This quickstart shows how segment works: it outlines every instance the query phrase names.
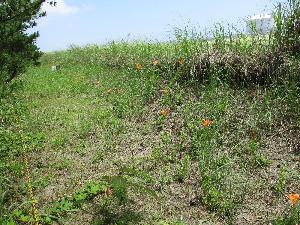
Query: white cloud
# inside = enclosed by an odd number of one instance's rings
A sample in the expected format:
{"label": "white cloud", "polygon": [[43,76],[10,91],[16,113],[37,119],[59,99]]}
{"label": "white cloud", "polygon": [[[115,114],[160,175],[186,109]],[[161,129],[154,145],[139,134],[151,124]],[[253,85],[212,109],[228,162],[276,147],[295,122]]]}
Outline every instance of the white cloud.
{"label": "white cloud", "polygon": [[56,0],[57,3],[56,6],[53,7],[48,4],[47,3],[43,5],[43,10],[47,12],[48,14],[52,14],[65,15],[77,13],[79,10],[79,8],[75,6],[71,6],[64,2],[66,1],[62,0]]}

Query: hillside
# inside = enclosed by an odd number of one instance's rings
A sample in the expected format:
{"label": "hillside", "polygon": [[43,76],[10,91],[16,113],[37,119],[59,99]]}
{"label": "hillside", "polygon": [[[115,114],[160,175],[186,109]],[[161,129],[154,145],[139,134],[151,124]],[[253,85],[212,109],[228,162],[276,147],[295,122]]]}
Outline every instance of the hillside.
{"label": "hillside", "polygon": [[[28,111],[21,125],[28,136],[28,144],[26,152],[29,162],[34,191],[41,217],[44,221],[59,221],[63,224],[106,224],[110,223],[125,224],[200,224],[222,224],[226,223],[243,224],[265,224],[273,221],[288,212],[289,201],[286,196],[299,190],[299,102],[296,94],[290,85],[262,87],[258,86],[240,88],[238,89],[217,80],[212,80],[204,85],[196,81],[188,83],[162,76],[157,69],[161,62],[159,58],[149,62],[147,66],[142,63],[121,68],[93,63],[93,52],[98,52],[97,47],[88,47],[44,56],[40,67],[30,69],[22,78],[22,86],[16,95],[23,103]],[[26,181],[20,177],[18,181],[20,187],[10,194],[21,203],[29,200],[26,191]],[[30,203],[21,207],[22,213],[30,213]],[[61,70],[52,72],[50,67],[55,64],[61,64]],[[178,58],[178,70],[185,65],[186,61]],[[76,55],[83,62],[76,62]]]}
{"label": "hillside", "polygon": [[[10,83],[0,86],[0,144],[0,220],[1,224],[205,224],[270,224],[279,225],[299,223],[300,157],[300,98],[299,54],[300,44],[294,18],[300,18],[300,10],[279,12],[276,30],[266,36],[235,34],[220,27],[215,31],[213,39],[208,41],[199,33],[185,29],[176,31],[176,41],[163,43],[133,42],[114,42],[100,46],[72,47],[65,51],[43,54],[40,66],[32,66],[21,76]],[[51,71],[53,65],[58,65],[60,69]]]}

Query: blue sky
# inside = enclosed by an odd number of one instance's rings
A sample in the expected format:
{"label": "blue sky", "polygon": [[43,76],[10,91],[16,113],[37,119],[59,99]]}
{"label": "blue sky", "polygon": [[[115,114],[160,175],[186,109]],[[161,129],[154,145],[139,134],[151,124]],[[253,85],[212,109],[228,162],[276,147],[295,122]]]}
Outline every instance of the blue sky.
{"label": "blue sky", "polygon": [[233,24],[240,24],[239,26],[244,27],[243,19],[247,18],[247,16],[268,12],[273,8],[274,1],[270,0],[174,0],[100,0],[96,1],[88,0],[58,0],[58,6],[54,8],[44,4],[44,9],[47,13],[47,17],[40,19],[37,29],[40,33],[40,37],[37,42],[42,51],[50,51],[64,49],[68,48],[71,44],[80,45],[93,44],[95,43],[102,44],[112,40],[131,39],[143,39],[166,40],[172,37],[172,32],[175,27],[182,27],[188,24],[198,27],[201,30],[211,27],[217,22]]}

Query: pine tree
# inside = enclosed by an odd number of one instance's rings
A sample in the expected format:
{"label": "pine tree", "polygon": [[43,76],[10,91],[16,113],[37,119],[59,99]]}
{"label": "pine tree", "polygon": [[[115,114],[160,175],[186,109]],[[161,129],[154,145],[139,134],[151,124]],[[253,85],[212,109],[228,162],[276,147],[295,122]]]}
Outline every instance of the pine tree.
{"label": "pine tree", "polygon": [[[28,29],[35,27],[37,25],[36,20],[46,15],[41,9],[41,6],[47,1],[43,0],[0,0],[0,84],[9,82],[25,70],[28,65],[37,63],[41,53],[36,45],[36,40],[39,35],[39,32],[27,33]],[[51,1],[46,3],[54,6],[55,2]]]}

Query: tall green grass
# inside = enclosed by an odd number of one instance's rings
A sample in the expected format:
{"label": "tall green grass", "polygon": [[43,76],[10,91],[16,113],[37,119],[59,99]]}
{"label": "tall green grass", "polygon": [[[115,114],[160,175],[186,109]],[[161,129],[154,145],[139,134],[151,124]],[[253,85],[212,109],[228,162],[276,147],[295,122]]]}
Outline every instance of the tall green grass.
{"label": "tall green grass", "polygon": [[[208,81],[213,77],[236,87],[244,86],[267,85],[274,83],[282,83],[290,78],[291,71],[298,69],[292,62],[298,55],[298,50],[299,40],[297,35],[299,35],[296,20],[300,17],[299,10],[299,4],[297,0],[289,0],[285,6],[279,5],[274,16],[276,21],[274,30],[265,36],[257,35],[250,36],[219,25],[213,31],[213,38],[209,40],[201,33],[192,28],[187,27],[182,29],[175,29],[175,34],[176,40],[163,43],[156,43],[136,42],[132,43],[122,42],[112,42],[103,46],[99,46],[73,47],[68,50],[68,57],[63,53],[60,52],[49,54],[43,59],[48,62],[58,62],[62,64],[103,64],[111,68],[133,68],[136,63],[142,64],[143,70],[153,70],[153,60],[158,60],[158,65],[154,68],[159,71],[160,75],[165,77],[170,78],[177,74],[177,79],[184,81],[188,81],[192,80],[200,82]],[[180,69],[178,63],[180,59],[184,59],[184,64]]]}

